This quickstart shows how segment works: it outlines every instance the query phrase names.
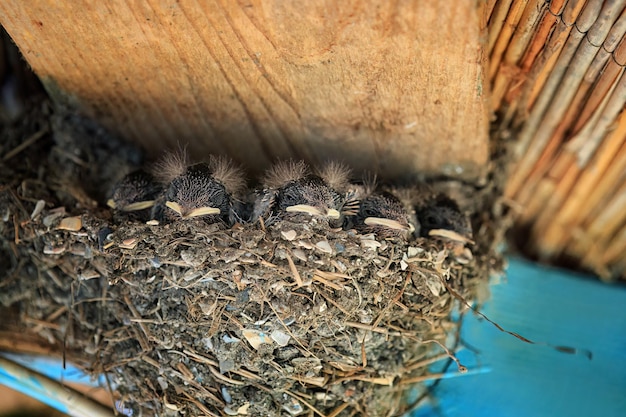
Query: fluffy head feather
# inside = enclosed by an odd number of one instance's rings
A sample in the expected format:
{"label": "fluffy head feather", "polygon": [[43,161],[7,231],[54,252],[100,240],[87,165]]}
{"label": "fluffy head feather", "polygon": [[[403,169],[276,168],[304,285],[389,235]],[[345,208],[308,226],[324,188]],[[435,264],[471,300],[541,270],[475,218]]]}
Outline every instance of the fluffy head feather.
{"label": "fluffy head feather", "polygon": [[244,191],[245,185],[245,179],[243,170],[230,159],[223,156],[217,157],[212,155],[209,160],[208,165],[214,179],[222,184],[231,195],[237,195]]}
{"label": "fluffy head feather", "polygon": [[176,178],[184,174],[190,162],[185,148],[180,150],[175,152],[168,152],[158,161],[151,167],[151,173],[160,183],[167,184]]}
{"label": "fluffy head feather", "polygon": [[269,188],[280,188],[293,181],[297,181],[302,179],[309,175],[309,167],[302,161],[295,161],[292,160],[288,161],[281,161],[273,165],[265,174],[262,180],[263,181],[263,185]]}
{"label": "fluffy head feather", "polygon": [[345,190],[348,188],[351,171],[347,166],[339,162],[331,161],[325,164],[318,170],[317,174],[324,180],[327,185],[340,192]]}

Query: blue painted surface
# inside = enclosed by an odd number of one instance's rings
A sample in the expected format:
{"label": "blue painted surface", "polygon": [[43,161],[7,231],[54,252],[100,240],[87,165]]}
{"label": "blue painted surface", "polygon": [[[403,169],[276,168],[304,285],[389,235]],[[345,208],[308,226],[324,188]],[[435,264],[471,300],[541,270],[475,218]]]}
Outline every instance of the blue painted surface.
{"label": "blue painted surface", "polygon": [[[493,325],[472,315],[464,317],[462,336],[468,344],[480,351],[477,355],[466,349],[459,356],[467,367],[488,367],[490,372],[442,380],[434,390],[437,401],[433,401],[413,413],[412,417],[496,416],[501,417],[585,416],[626,417],[626,287],[602,284],[594,278],[543,267],[517,259],[512,259],[504,282],[491,286],[492,298],[481,311],[507,330],[514,331],[532,340],[592,350],[593,359],[589,360],[583,355],[564,354],[546,346],[530,345],[496,329]],[[457,370],[453,364],[448,370]]]}

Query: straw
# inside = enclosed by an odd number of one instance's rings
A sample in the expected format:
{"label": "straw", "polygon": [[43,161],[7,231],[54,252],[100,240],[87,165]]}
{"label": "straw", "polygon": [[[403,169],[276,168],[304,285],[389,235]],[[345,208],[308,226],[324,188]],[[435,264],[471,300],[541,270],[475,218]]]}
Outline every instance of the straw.
{"label": "straw", "polygon": [[[612,195],[622,182],[624,172],[623,167],[626,166],[626,143],[623,143],[621,148],[618,154],[606,170],[590,193],[586,197],[578,209],[580,212],[579,218],[584,219],[586,218],[591,219],[604,209],[604,205],[603,200]],[[582,258],[589,249],[590,242],[585,239],[577,239],[568,245],[566,252],[572,256]],[[578,221],[580,225],[590,221]]]}
{"label": "straw", "polygon": [[531,108],[534,104],[538,96],[553,68],[572,30],[578,32],[573,26],[575,21],[581,12],[585,2],[583,1],[571,1],[566,4],[561,15],[557,25],[554,29],[554,33],[550,37],[548,45],[542,45],[544,53],[539,57],[537,67],[538,72],[535,82],[528,83],[528,91],[524,93],[524,97],[527,97],[527,107]]}
{"label": "straw", "polygon": [[626,142],[626,112],[622,112],[618,122],[616,129],[603,140],[587,167],[582,173],[574,188],[570,192],[567,200],[558,214],[559,220],[566,224],[579,222],[587,216],[584,208],[589,195],[592,191],[603,179],[603,175],[612,163],[621,146]]}
{"label": "straw", "polygon": [[[541,156],[552,136],[558,128],[576,93],[589,67],[601,45],[597,46],[586,41],[582,42],[581,34],[575,30],[569,39],[553,71],[532,112],[526,127],[521,134],[522,140],[532,137],[532,142],[526,151],[511,178],[506,191],[507,196],[511,197],[516,194],[537,160]],[[583,31],[593,29],[594,37],[596,41],[605,39],[616,19],[616,10],[620,10],[623,4],[607,3],[601,10],[603,18],[598,18],[599,8],[595,2],[590,2],[591,7],[586,7],[576,23],[578,29]],[[526,188],[525,195],[531,193],[532,189]],[[555,149],[554,145],[549,149]],[[521,200],[525,199],[522,195]]]}
{"label": "straw", "polygon": [[497,40],[503,27],[513,0],[499,0],[495,6],[491,15],[489,22],[489,28],[488,51],[489,55],[491,55],[494,48]]}
{"label": "straw", "polygon": [[[574,121],[572,130],[574,133],[578,132],[596,110],[618,78],[622,69],[611,57],[610,53],[601,48],[598,52],[597,61],[593,62],[589,72],[597,72],[587,76],[585,82],[589,86],[595,84],[589,94],[583,108],[576,112],[572,111],[572,118]],[[604,61],[605,66],[600,69],[601,61]],[[593,65],[597,63],[597,68]]]}
{"label": "straw", "polygon": [[[626,253],[626,225],[622,225],[620,232],[606,245],[606,250],[602,253],[601,261],[603,264],[607,264],[618,263],[619,261],[624,259],[624,253]],[[622,271],[622,275],[625,271]]]}
{"label": "straw", "polygon": [[[492,108],[500,114],[500,126],[519,131],[513,150],[517,159],[504,193],[521,209],[520,223],[530,226],[531,237],[527,247],[545,260],[561,254],[580,259],[583,264],[606,276],[624,272],[626,264],[623,248],[626,223],[623,216],[615,210],[625,203],[615,192],[621,192],[626,155],[626,117],[623,112],[626,105],[626,79],[623,74],[626,61],[626,0],[606,2],[601,0],[544,2],[529,0],[525,2],[514,1],[495,4],[490,23],[490,54],[492,61],[489,68],[492,85]],[[505,26],[499,26],[494,16],[504,16]]]}
{"label": "straw", "polygon": [[495,7],[499,0],[487,0],[482,3],[482,12],[480,15],[481,19],[480,24],[481,29],[488,28],[488,23],[492,16]]}
{"label": "straw", "polygon": [[492,91],[491,102],[492,108],[499,108],[501,101],[507,90],[511,82],[515,79],[521,78],[520,68],[517,66],[533,35],[540,18],[547,8],[547,3],[543,0],[531,0],[526,6],[520,19],[517,27],[507,47],[501,64],[496,68],[497,72],[494,81],[492,77]]}
{"label": "straw", "polygon": [[603,141],[617,115],[623,108],[626,101],[626,83],[615,83],[613,92],[598,109],[597,113],[581,133],[567,143],[554,163],[548,174],[546,181],[552,181],[557,182],[551,195],[543,196],[547,200],[545,206],[541,208],[535,221],[535,229],[542,233],[542,250],[549,254],[556,252],[565,242],[571,230],[565,219],[558,214],[559,207],[570,197],[572,189],[580,174],[586,167],[589,161]]}

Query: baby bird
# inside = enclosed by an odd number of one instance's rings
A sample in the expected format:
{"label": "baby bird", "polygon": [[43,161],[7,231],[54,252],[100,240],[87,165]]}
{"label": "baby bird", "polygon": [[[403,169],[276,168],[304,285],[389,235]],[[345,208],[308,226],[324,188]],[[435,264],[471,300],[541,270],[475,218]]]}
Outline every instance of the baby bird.
{"label": "baby bird", "polygon": [[355,186],[348,195],[348,201],[345,206],[344,212],[347,216],[347,221],[343,224],[346,229],[353,228],[362,234],[373,233],[378,237],[383,239],[392,238],[408,239],[415,230],[415,221],[398,198],[390,192],[376,190],[375,180],[367,181],[361,186]]}
{"label": "baby bird", "polygon": [[437,194],[416,205],[416,213],[421,226],[420,232],[423,237],[434,236],[443,236],[447,234],[439,231],[444,230],[454,232],[461,236],[457,239],[471,241],[472,235],[471,225],[467,216],[462,213],[458,205],[455,201],[443,194]]}
{"label": "baby bird", "polygon": [[419,226],[415,234],[420,237],[429,238],[438,238],[444,241],[446,245],[458,262],[465,263],[472,259],[472,254],[465,244],[473,244],[473,235],[470,220],[461,210],[457,203],[446,195],[436,191],[429,185],[421,183],[407,189],[397,190],[396,194],[405,205],[409,205],[414,208]]}
{"label": "baby bird", "polygon": [[211,156],[207,162],[190,164],[186,152],[167,154],[153,169],[155,177],[165,185],[165,189],[158,203],[153,211],[154,218],[160,221],[172,221],[193,218],[201,218],[208,223],[222,222],[230,226],[238,220],[237,214],[233,208],[235,196],[239,194],[244,187],[245,183],[242,171],[228,158]]}
{"label": "baby bird", "polygon": [[286,161],[277,163],[267,172],[262,181],[264,188],[262,192],[258,193],[255,202],[251,221],[257,221],[260,217],[267,223],[273,221],[277,218],[290,213],[305,213],[313,216],[325,218],[332,222],[339,222],[341,215],[340,211],[344,200],[342,193],[347,186],[350,172],[346,167],[341,164],[333,162],[328,163],[315,173],[311,173],[307,165],[302,161]]}
{"label": "baby bird", "polygon": [[162,190],[161,186],[156,182],[152,175],[142,170],[138,170],[127,175],[114,186],[111,197],[107,202],[107,205],[119,213],[123,213],[127,216],[143,221],[147,221],[150,216],[150,210],[155,204],[155,202]]}

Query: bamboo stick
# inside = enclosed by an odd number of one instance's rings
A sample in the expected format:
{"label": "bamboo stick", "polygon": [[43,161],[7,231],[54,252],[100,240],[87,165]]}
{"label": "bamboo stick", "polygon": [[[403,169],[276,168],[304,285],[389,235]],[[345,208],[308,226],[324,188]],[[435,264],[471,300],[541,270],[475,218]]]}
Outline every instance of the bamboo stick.
{"label": "bamboo stick", "polygon": [[550,233],[554,229],[558,229],[559,219],[554,216],[557,211],[561,206],[579,175],[581,170],[575,163],[575,156],[567,152],[562,152],[554,163],[545,177],[542,181],[554,182],[553,192],[543,203],[543,208],[538,212],[534,222],[534,227],[542,241],[552,241]]}
{"label": "bamboo stick", "polygon": [[583,107],[579,112],[572,129],[572,133],[576,134],[588,121],[592,114],[596,112],[600,104],[609,93],[611,89],[619,78],[622,69],[611,57],[610,53],[602,49],[597,54],[607,58],[606,65],[603,70],[595,80],[595,84],[589,93],[589,95]]}
{"label": "bamboo stick", "polygon": [[574,164],[568,164],[566,171],[555,185],[553,194],[547,201],[545,213],[542,211],[536,220],[533,227],[534,234],[538,241],[538,246],[542,257],[547,258],[551,258],[558,253],[562,251],[562,240],[569,238],[570,234],[572,230],[564,226],[555,215],[566,199],[569,191],[579,177],[581,170]]}
{"label": "bamboo stick", "polygon": [[524,8],[529,0],[515,0],[511,6],[504,25],[499,32],[498,38],[491,52],[490,57],[488,76],[489,80],[493,82],[496,73],[501,63],[504,52],[509,44],[512,36],[518,25],[523,13]]}
{"label": "bamboo stick", "polygon": [[614,269],[618,275],[615,276],[620,276],[623,278],[621,279],[626,279],[626,259],[623,259],[614,265]]}
{"label": "bamboo stick", "polygon": [[[549,13],[556,16],[561,16],[564,11],[567,0],[554,0],[552,1],[546,2],[549,3]],[[569,1],[569,3],[576,3],[573,1]]]}
{"label": "bamboo stick", "polygon": [[488,48],[487,52],[490,57],[495,46],[497,40],[503,27],[513,0],[499,0],[496,4],[495,8],[491,16],[489,23],[489,29]]}
{"label": "bamboo stick", "polygon": [[500,107],[503,98],[508,89],[511,82],[523,77],[518,64],[530,42],[541,17],[547,11],[547,3],[543,0],[530,0],[526,6],[516,29],[512,36],[501,63],[498,67],[494,80],[492,80],[491,101],[492,110]]}
{"label": "bamboo stick", "polygon": [[[587,108],[590,110],[588,101],[593,90],[597,94],[601,92],[594,88],[603,74],[602,71],[608,64],[611,54],[603,48],[599,48],[584,77],[572,101],[572,104],[564,116],[562,121],[569,126],[580,125],[586,124],[581,121],[581,116],[583,109]],[[608,89],[603,92],[606,94],[595,97],[601,102],[606,95]],[[570,135],[576,133],[570,127]],[[596,108],[597,110],[598,100],[596,100]],[[586,117],[590,117],[589,113]]]}
{"label": "bamboo stick", "polygon": [[[556,93],[561,85],[562,79],[576,50],[583,36],[575,30],[568,39],[552,70],[546,75],[547,79],[542,90],[527,119],[523,128],[518,137],[515,152],[520,158],[513,171],[505,190],[505,196],[513,199],[523,184],[535,163],[540,156],[552,134],[555,126],[560,118],[559,112],[564,106],[557,107],[552,104],[553,99],[565,102],[568,97],[557,97]],[[542,68],[542,72],[546,70],[547,66]],[[572,95],[566,91],[567,96]]]}
{"label": "bamboo stick", "polygon": [[616,49],[613,53],[613,58],[618,65],[622,67],[626,66],[626,37],[623,37],[621,41]]}
{"label": "bamboo stick", "polygon": [[[550,200],[550,197],[553,195],[556,184],[554,181],[543,179],[541,179],[533,186],[534,198],[526,203],[518,221],[524,224],[532,224],[535,220],[534,215],[541,211],[545,202]],[[533,239],[537,238],[533,235]],[[530,213],[534,214],[530,215]]]}
{"label": "bamboo stick", "polygon": [[581,260],[582,265],[589,265],[600,271],[604,274],[609,275],[608,271],[611,269],[611,265],[602,261],[604,257],[605,252],[609,249],[610,239],[613,235],[617,235],[619,230],[623,229],[626,222],[626,210],[623,209],[626,204],[626,182],[619,191],[611,197],[600,214],[593,222],[587,230],[586,236],[591,241],[590,250],[585,253]]}
{"label": "bamboo stick", "polygon": [[537,245],[543,257],[550,257],[566,244],[572,230],[572,225],[568,223],[570,218],[559,215],[561,205],[565,205],[580,174],[605,137],[618,112],[622,109],[626,100],[626,83],[621,83],[619,88],[615,88],[610,98],[600,107],[595,118],[575,140],[570,141],[557,158],[538,189],[543,192],[536,192],[531,195],[531,202],[527,204],[527,211],[524,217],[525,222],[536,216],[533,227],[536,237],[540,241]]}
{"label": "bamboo stick", "polygon": [[576,28],[579,31],[583,33],[587,33],[591,28],[594,23],[600,16],[603,10],[604,6],[612,7],[611,5],[615,6],[619,1],[606,2],[603,0],[587,0],[581,12],[575,20]]}
{"label": "bamboo stick", "polygon": [[546,46],[548,38],[557,22],[560,21],[560,16],[547,12],[544,13],[538,26],[533,36],[533,38],[522,60],[521,65],[522,70],[527,72],[533,65],[538,55]]}
{"label": "bamboo stick", "polygon": [[[516,201],[522,205],[526,204],[526,199],[530,198],[528,190],[532,190],[532,184],[536,183],[539,179],[546,171],[554,155],[563,141],[569,139],[564,137],[566,130],[571,136],[572,132],[571,124],[573,120],[567,116],[571,109],[578,109],[581,105],[575,101],[581,102],[586,90],[583,82],[566,114],[560,122],[530,174]],[[602,139],[604,135],[598,135],[597,132],[604,132],[607,127],[605,124],[600,130],[594,129],[598,117],[602,116],[602,111],[607,103],[616,84],[614,82],[609,91],[603,98],[605,103],[597,104],[594,110],[596,116],[593,122],[587,128],[583,134],[579,135],[579,141],[581,140],[588,144],[596,143]],[[620,104],[619,100],[612,104],[613,111],[618,111]],[[586,138],[595,133],[596,141],[591,141]],[[526,213],[526,217],[531,217],[535,214],[531,211]],[[611,121],[617,113],[612,113],[609,117]]]}
{"label": "bamboo stick", "polygon": [[486,28],[489,29],[489,25],[488,24],[492,16],[495,7],[499,0],[482,0],[482,10],[480,22],[480,26],[481,30]]}
{"label": "bamboo stick", "polygon": [[[587,38],[590,43],[596,46],[602,45],[608,37],[609,32],[604,32],[608,26],[609,30],[616,24],[618,25],[616,29],[617,33],[614,33],[614,36],[619,36],[622,25],[626,25],[626,22],[620,22],[620,17],[624,15],[624,8],[626,1],[622,0],[616,0],[612,1],[608,1],[603,4],[601,12],[587,33]],[[577,20],[577,26],[580,24]]]}
{"label": "bamboo stick", "polygon": [[[624,166],[626,166],[626,143],[623,143],[618,153],[607,168],[600,180],[586,197],[578,208],[580,213],[578,222],[581,226],[582,230],[585,230],[587,224],[603,209],[602,202],[605,196],[612,194],[616,188],[620,186],[624,172]],[[587,251],[589,242],[582,240],[577,240],[571,244],[571,249],[567,251],[574,256],[582,258]]]}
{"label": "bamboo stick", "polygon": [[603,44],[603,48],[608,52],[612,52],[615,50],[626,33],[626,8],[624,8],[621,15],[617,21],[616,21]]}
{"label": "bamboo stick", "polygon": [[611,265],[616,263],[623,262],[626,257],[624,255],[626,252],[626,224],[623,224],[618,233],[612,238],[606,246],[606,249],[603,254],[601,260],[603,264]]}
{"label": "bamboo stick", "polygon": [[558,213],[560,206],[565,203],[571,194],[572,188],[581,171],[585,169],[589,161],[606,137],[619,112],[623,109],[626,102],[626,80],[622,80],[625,82],[617,83],[612,93],[598,110],[597,114],[581,133],[567,144],[548,174],[548,178],[556,179],[559,183],[555,187],[554,194],[550,196],[547,206],[541,209],[535,222],[535,229],[542,232],[542,249],[553,255],[565,243],[571,231],[571,226]]}
{"label": "bamboo stick", "polygon": [[[569,39],[563,51],[564,56],[559,60],[539,98],[538,109],[533,108],[526,128],[522,131],[521,138],[532,137],[532,144],[526,151],[524,156],[510,179],[506,192],[507,196],[511,197],[517,193],[527,175],[532,170],[532,166],[542,153],[558,126],[569,106],[589,66],[593,60],[601,44],[597,46],[587,42],[581,42],[581,35],[576,30]],[[577,21],[577,28],[582,31],[589,30],[593,27],[596,40],[604,40],[608,34],[616,18],[615,7],[623,7],[624,0],[618,2],[605,4],[600,11],[597,2],[587,3],[593,7],[586,7]],[[603,18],[595,20],[601,10]],[[561,71],[558,64],[566,66]],[[535,119],[532,114],[538,114]],[[562,79],[559,74],[563,73]]]}
{"label": "bamboo stick", "polygon": [[554,132],[547,142],[540,155],[532,167],[525,181],[523,186],[519,191],[516,197],[516,202],[523,206],[528,206],[522,217],[527,220],[535,216],[538,210],[541,210],[541,205],[533,205],[531,200],[536,200],[539,196],[533,191],[537,184],[548,172],[553,164],[558,152],[559,152],[564,140],[563,133],[563,127]]}
{"label": "bamboo stick", "polygon": [[[511,108],[523,107],[524,111],[521,111],[523,115],[527,106],[521,104],[523,100],[519,99],[522,95],[525,85],[527,90],[532,83],[534,78],[531,74],[531,70],[537,61],[537,57],[541,51],[543,51],[550,35],[557,24],[560,20],[559,16],[554,15],[548,12],[544,12],[538,27],[533,35],[533,37],[519,66],[524,78],[510,88],[504,98]],[[510,110],[506,110],[511,114],[514,113]],[[534,70],[535,77],[538,71]],[[540,66],[534,67],[539,68]]]}
{"label": "bamboo stick", "polygon": [[559,56],[573,30],[578,31],[574,29],[574,22],[582,11],[584,5],[586,4],[584,0],[574,0],[567,3],[551,36],[548,43],[544,48],[545,56],[539,57],[538,66],[541,70],[534,83],[529,84],[529,90],[526,94],[522,94],[527,105],[528,110],[533,107],[538,96],[541,91]]}
{"label": "bamboo stick", "polygon": [[593,237],[599,237],[603,235],[611,236],[618,230],[619,226],[626,221],[626,183],[624,183],[616,192],[609,195],[607,203],[603,205],[603,210],[593,220],[589,225],[587,229],[589,234]]}
{"label": "bamboo stick", "polygon": [[603,178],[603,174],[613,162],[615,156],[621,147],[625,145],[626,141],[626,111],[623,111],[618,120],[616,129],[605,137],[598,150],[593,156],[593,158],[587,166],[576,185],[571,191],[567,200],[557,215],[560,220],[566,224],[579,223],[585,218],[586,213],[581,211],[588,196]]}
{"label": "bamboo stick", "polygon": [[624,69],[620,77],[612,86],[610,92],[605,98],[595,115],[590,119],[590,123],[581,130],[581,134],[576,135],[573,139],[568,142],[567,149],[577,154],[577,162],[582,166],[586,165],[589,160],[606,136],[606,134],[615,128],[615,122],[622,111],[626,103],[626,77]]}

